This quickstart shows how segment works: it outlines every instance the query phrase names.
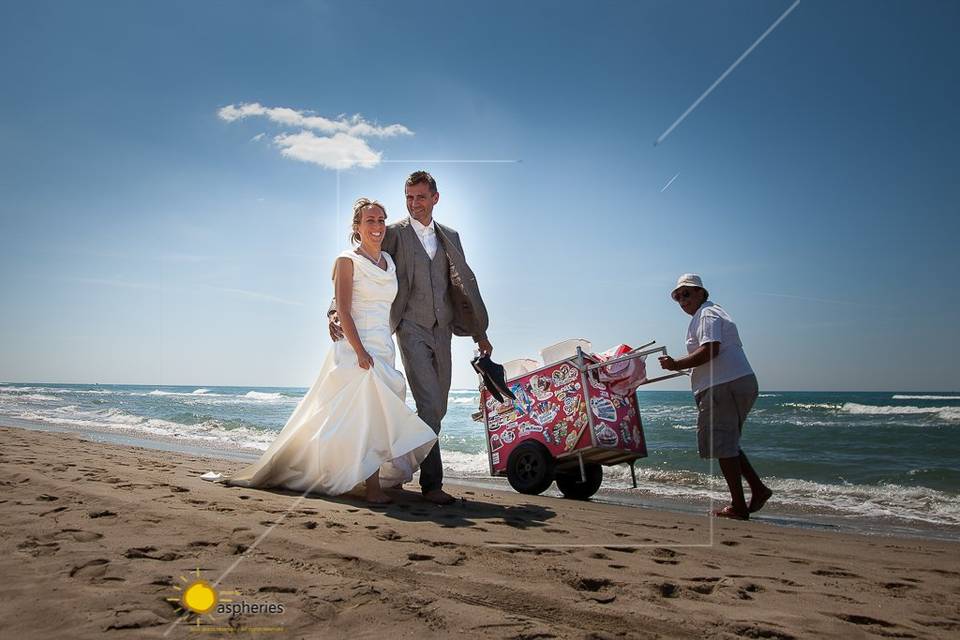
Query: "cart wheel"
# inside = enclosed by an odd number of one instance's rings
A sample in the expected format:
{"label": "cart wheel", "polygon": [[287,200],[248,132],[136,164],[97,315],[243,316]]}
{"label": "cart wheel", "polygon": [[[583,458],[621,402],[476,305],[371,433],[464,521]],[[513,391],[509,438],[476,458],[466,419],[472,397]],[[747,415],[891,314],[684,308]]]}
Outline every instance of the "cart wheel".
{"label": "cart wheel", "polygon": [[510,485],[519,493],[534,495],[540,494],[550,486],[554,479],[554,459],[545,446],[537,442],[526,442],[519,445],[510,455],[507,462],[507,475]]}
{"label": "cart wheel", "polygon": [[575,467],[571,470],[556,474],[557,487],[566,498],[578,500],[586,500],[596,493],[601,485],[603,477],[602,465],[595,463],[584,463],[586,482],[582,482],[579,466]]}

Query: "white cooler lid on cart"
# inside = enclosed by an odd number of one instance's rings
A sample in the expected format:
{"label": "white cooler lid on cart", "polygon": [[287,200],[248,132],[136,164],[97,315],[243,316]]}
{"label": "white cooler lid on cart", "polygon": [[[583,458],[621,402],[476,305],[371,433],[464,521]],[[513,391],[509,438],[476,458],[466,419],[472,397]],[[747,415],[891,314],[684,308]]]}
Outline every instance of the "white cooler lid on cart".
{"label": "white cooler lid on cart", "polygon": [[589,353],[592,348],[592,343],[588,340],[584,338],[571,338],[543,348],[540,352],[541,358],[544,366],[552,364],[577,355],[577,347],[579,346],[584,352]]}

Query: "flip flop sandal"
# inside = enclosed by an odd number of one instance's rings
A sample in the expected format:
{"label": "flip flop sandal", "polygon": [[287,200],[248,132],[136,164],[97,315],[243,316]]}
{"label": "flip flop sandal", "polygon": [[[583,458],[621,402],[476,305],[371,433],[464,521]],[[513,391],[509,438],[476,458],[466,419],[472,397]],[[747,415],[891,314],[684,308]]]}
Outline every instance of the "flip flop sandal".
{"label": "flip flop sandal", "polygon": [[731,506],[727,506],[715,512],[714,517],[745,521],[749,520],[749,515],[744,515],[737,512]]}

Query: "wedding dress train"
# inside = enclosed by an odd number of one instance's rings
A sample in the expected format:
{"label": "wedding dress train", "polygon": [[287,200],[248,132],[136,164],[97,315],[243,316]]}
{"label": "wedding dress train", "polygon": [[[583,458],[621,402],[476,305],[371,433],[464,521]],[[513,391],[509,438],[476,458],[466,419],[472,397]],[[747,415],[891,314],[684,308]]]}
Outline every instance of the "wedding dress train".
{"label": "wedding dress train", "polygon": [[351,314],[364,347],[374,360],[374,366],[366,370],[359,367],[357,355],[345,338],[334,343],[315,382],[299,404],[276,439],[257,462],[226,478],[213,474],[205,474],[204,478],[230,485],[261,488],[280,487],[298,491],[334,495],[349,492],[379,469],[382,487],[390,487],[409,481],[436,441],[438,436],[404,402],[406,383],[404,377],[395,367],[395,346],[389,327],[390,308],[397,291],[396,268],[392,258],[385,253],[387,269],[383,270],[351,250],[339,255],[352,259],[354,268]]}

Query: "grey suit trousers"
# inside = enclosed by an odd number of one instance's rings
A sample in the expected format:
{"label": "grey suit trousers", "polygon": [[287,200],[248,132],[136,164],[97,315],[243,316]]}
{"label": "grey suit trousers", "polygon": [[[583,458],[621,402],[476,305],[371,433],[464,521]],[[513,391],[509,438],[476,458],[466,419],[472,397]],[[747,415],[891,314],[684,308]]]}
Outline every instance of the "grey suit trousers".
{"label": "grey suit trousers", "polygon": [[[439,435],[442,420],[447,410],[447,402],[451,381],[451,350],[452,326],[442,327],[436,324],[429,329],[413,321],[401,320],[396,332],[397,339],[406,377],[416,404],[418,416]],[[443,473],[439,441],[420,465],[420,484],[423,494],[442,487]]]}

